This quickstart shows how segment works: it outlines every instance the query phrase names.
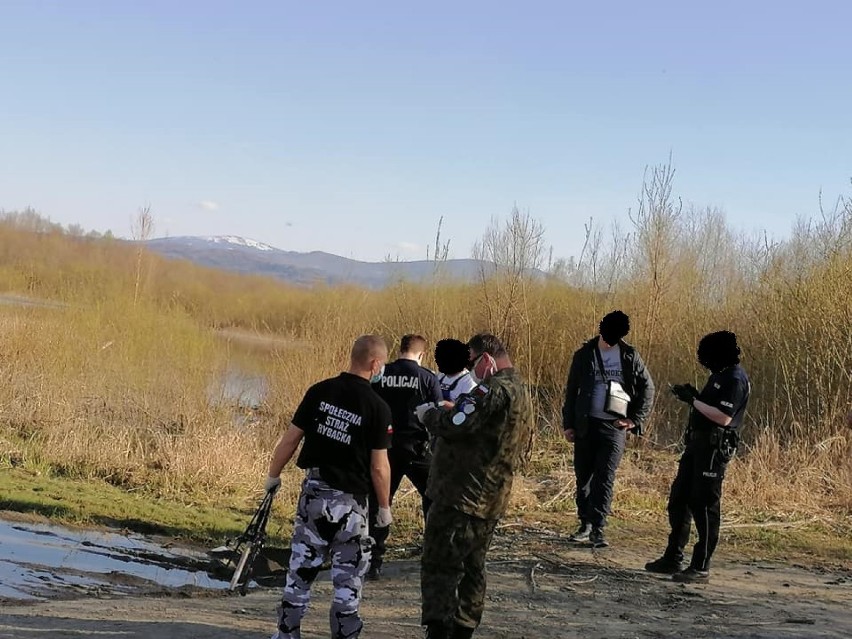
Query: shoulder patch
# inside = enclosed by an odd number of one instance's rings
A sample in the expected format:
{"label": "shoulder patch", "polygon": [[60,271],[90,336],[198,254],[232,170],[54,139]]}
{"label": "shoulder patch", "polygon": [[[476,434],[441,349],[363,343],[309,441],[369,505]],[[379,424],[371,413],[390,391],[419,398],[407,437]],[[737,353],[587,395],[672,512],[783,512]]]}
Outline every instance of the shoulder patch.
{"label": "shoulder patch", "polygon": [[469,393],[475,398],[479,398],[483,397],[488,394],[490,390],[487,386],[483,384],[479,384]]}

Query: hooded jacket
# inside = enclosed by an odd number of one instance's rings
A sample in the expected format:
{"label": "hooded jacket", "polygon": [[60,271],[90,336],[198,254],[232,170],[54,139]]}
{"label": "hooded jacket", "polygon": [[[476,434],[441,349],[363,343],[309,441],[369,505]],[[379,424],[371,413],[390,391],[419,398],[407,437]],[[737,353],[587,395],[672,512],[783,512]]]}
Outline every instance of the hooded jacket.
{"label": "hooded jacket", "polygon": [[[578,437],[584,436],[588,430],[592,396],[595,384],[595,350],[598,344],[598,336],[583,344],[574,354],[568,376],[562,413],[564,430],[573,429]],[[628,417],[636,426],[629,431],[638,435],[642,433],[643,425],[651,411],[654,394],[654,385],[650,374],[637,350],[631,345],[621,340],[619,342],[624,390],[632,397],[628,407]]]}

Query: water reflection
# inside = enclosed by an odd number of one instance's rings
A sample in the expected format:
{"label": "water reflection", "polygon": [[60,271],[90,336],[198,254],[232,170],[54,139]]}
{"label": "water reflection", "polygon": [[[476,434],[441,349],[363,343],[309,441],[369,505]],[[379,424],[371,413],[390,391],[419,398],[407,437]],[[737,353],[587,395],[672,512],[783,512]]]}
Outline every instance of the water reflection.
{"label": "water reflection", "polygon": [[212,405],[221,405],[234,406],[245,409],[255,410],[261,407],[268,394],[268,381],[263,374],[248,372],[235,366],[230,366],[225,372],[221,379],[208,390],[208,398]]}
{"label": "water reflection", "polygon": [[100,592],[119,594],[155,588],[174,588],[191,586],[208,589],[225,589],[228,583],[207,572],[212,564],[204,554],[188,549],[165,548],[144,537],[136,535],[129,536],[97,531],[78,531],[52,525],[20,524],[0,521],[0,547],[2,554],[0,561],[0,599],[37,600],[51,597]]}

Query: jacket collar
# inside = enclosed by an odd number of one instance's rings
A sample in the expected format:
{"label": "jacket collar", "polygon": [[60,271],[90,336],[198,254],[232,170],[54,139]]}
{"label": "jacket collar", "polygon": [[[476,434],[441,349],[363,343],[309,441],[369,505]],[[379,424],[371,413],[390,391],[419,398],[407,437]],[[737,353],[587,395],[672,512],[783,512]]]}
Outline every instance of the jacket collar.
{"label": "jacket collar", "polygon": [[[632,353],[635,349],[631,344],[627,342],[623,340],[619,340],[618,346],[620,347],[622,356],[626,354]],[[588,349],[590,351],[597,347],[599,336],[595,336],[589,340],[584,344],[584,348]]]}

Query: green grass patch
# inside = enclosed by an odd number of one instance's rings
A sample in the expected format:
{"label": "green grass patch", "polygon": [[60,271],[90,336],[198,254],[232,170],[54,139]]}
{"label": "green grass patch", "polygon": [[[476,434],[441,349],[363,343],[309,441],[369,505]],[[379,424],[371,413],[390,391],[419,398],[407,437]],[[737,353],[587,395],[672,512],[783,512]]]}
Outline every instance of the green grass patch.
{"label": "green grass patch", "polygon": [[[244,530],[257,503],[253,500],[235,500],[225,503],[193,503],[164,499],[140,490],[126,491],[99,480],[83,480],[58,477],[37,469],[23,468],[4,468],[0,474],[0,511],[10,511],[15,513],[14,517],[32,520],[48,520],[70,526],[101,527],[131,531],[151,535],[159,535],[201,544],[219,544],[226,538],[233,537]],[[274,522],[270,527],[275,542],[280,541]]]}

